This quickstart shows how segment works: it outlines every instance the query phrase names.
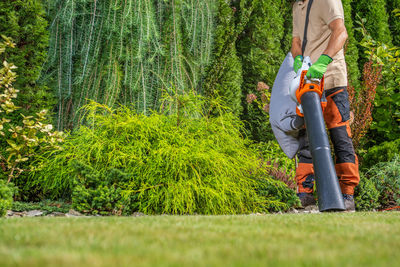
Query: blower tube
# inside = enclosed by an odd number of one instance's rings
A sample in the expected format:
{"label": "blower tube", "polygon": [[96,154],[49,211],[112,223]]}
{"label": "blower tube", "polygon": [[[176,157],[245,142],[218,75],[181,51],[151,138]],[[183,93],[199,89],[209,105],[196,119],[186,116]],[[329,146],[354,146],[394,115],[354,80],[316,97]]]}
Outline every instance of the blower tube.
{"label": "blower tube", "polygon": [[301,97],[301,103],[303,111],[309,143],[313,161],[314,171],[317,189],[319,211],[344,211],[345,207],[343,198],[331,154],[330,144],[328,138],[322,112],[320,97],[316,92],[306,92]]}

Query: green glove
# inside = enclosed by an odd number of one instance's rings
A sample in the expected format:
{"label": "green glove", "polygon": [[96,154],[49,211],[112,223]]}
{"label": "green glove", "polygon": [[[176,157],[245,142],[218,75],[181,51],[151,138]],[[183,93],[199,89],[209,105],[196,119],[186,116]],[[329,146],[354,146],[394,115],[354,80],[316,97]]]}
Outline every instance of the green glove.
{"label": "green glove", "polygon": [[303,61],[303,56],[301,55],[299,55],[294,58],[293,68],[296,73],[297,73],[300,68],[302,67]]}
{"label": "green glove", "polygon": [[333,59],[327,55],[324,54],[319,57],[319,58],[309,69],[306,75],[308,79],[322,79],[323,76],[327,70],[327,66],[333,61]]}

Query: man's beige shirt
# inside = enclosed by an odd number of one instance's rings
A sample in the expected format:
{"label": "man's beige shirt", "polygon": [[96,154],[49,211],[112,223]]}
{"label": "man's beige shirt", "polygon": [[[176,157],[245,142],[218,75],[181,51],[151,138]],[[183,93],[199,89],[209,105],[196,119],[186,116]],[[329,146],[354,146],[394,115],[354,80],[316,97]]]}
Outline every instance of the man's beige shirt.
{"label": "man's beige shirt", "polygon": [[[310,56],[313,63],[320,57],[328,46],[329,40],[331,36],[331,31],[329,28],[329,24],[336,19],[344,19],[344,13],[341,0],[314,0],[310,11],[308,31],[307,36],[308,42],[303,56]],[[347,86],[347,72],[343,48],[333,57],[333,62],[328,65],[327,71],[325,74],[325,89],[329,89],[337,87]],[[309,0],[303,1],[296,1],[293,7],[293,37],[299,37],[302,43],[305,26],[305,21]]]}

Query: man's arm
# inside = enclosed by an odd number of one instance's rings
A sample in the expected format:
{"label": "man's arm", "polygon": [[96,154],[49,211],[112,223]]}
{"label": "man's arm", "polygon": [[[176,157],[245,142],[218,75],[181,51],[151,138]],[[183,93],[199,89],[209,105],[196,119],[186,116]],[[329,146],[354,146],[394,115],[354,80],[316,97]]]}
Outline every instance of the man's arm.
{"label": "man's arm", "polygon": [[328,45],[326,49],[323,54],[325,54],[332,58],[342,49],[348,37],[347,31],[345,26],[344,23],[343,19],[336,19],[329,24],[329,27],[332,32]]}
{"label": "man's arm", "polygon": [[301,55],[302,55],[301,41],[299,37],[293,37],[292,40],[292,46],[291,51],[293,58],[296,58],[296,56]]}
{"label": "man's arm", "polygon": [[348,37],[346,29],[344,25],[344,20],[340,18],[333,20],[330,24],[329,22],[329,27],[332,31],[331,36],[326,49],[316,62],[310,67],[307,73],[307,77],[311,79],[322,79],[324,74],[327,70],[328,65],[333,61],[333,57],[343,48],[344,44]]}

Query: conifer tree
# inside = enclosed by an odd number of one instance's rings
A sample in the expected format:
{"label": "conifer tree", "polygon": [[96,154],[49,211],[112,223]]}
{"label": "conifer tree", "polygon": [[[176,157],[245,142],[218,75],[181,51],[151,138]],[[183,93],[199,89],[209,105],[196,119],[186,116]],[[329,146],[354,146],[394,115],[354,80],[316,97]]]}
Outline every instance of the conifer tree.
{"label": "conifer tree", "polygon": [[[392,37],[389,28],[388,21],[389,17],[386,8],[386,0],[377,0],[373,1],[369,0],[358,0],[353,2],[352,0],[353,18],[357,20],[357,14],[362,18],[366,18],[366,27],[369,33],[375,40],[383,42],[389,45],[392,41]],[[357,33],[356,36],[357,41],[360,41],[362,38],[361,33]]]}
{"label": "conifer tree", "polygon": [[389,27],[393,37],[393,44],[397,46],[400,46],[400,17],[396,16],[396,15],[393,11],[396,9],[400,9],[400,0],[387,0],[387,12],[389,15]]}
{"label": "conifer tree", "polygon": [[48,88],[44,86],[39,86],[37,82],[43,65],[46,59],[49,37],[47,29],[47,22],[45,18],[45,11],[42,0],[17,0],[13,1],[0,1],[0,33],[13,39],[16,44],[16,49],[9,50],[4,53],[0,59],[2,63],[4,58],[18,66],[17,74],[18,78],[15,87],[21,91],[15,105],[23,107],[22,113],[26,115],[32,115],[44,108],[51,109],[53,102],[53,96]]}
{"label": "conifer tree", "polygon": [[257,0],[253,1],[254,8],[249,21],[244,30],[237,44],[238,50],[243,67],[243,73],[244,81],[242,86],[243,96],[242,102],[244,109],[242,117],[254,140],[263,141],[273,137],[264,111],[260,110],[256,104],[248,104],[246,101],[246,95],[255,91],[257,87],[257,82],[264,82],[272,87],[274,80],[287,51],[282,51],[282,41],[286,39],[284,28],[284,18],[281,13],[284,9],[288,12],[286,1],[268,0]]}
{"label": "conifer tree", "polygon": [[354,35],[354,25],[352,15],[352,9],[351,4],[354,0],[342,0],[345,16],[345,24],[348,34],[348,38],[347,42],[345,46],[345,57],[347,65],[349,81],[355,88],[359,88],[360,71],[358,66],[358,62],[359,54],[357,46],[357,42]]}
{"label": "conifer tree", "polygon": [[224,0],[218,0],[218,7],[217,24],[215,31],[215,37],[213,51],[213,62],[208,71],[206,81],[204,88],[206,95],[213,96],[219,96],[227,107],[229,107],[234,114],[238,115],[242,112],[241,100],[242,94],[241,87],[243,79],[242,74],[242,66],[237,54],[236,43],[238,36],[238,32],[235,21],[235,14],[237,13],[237,9],[232,2],[228,2]]}
{"label": "conifer tree", "polygon": [[119,103],[133,106],[139,111],[147,115],[151,109],[158,109],[162,90],[172,88],[178,91],[189,90],[200,90],[202,78],[205,74],[205,69],[211,61],[211,51],[216,4],[211,0],[152,1],[132,0],[98,1],[89,0],[71,1],[55,0],[48,2],[47,8],[51,23],[50,29],[51,33],[49,55],[45,70],[42,76],[42,80],[49,83],[55,89],[58,99],[57,110],[58,114],[57,123],[59,129],[72,128],[78,124],[82,115],[79,109],[90,99],[112,106]]}

